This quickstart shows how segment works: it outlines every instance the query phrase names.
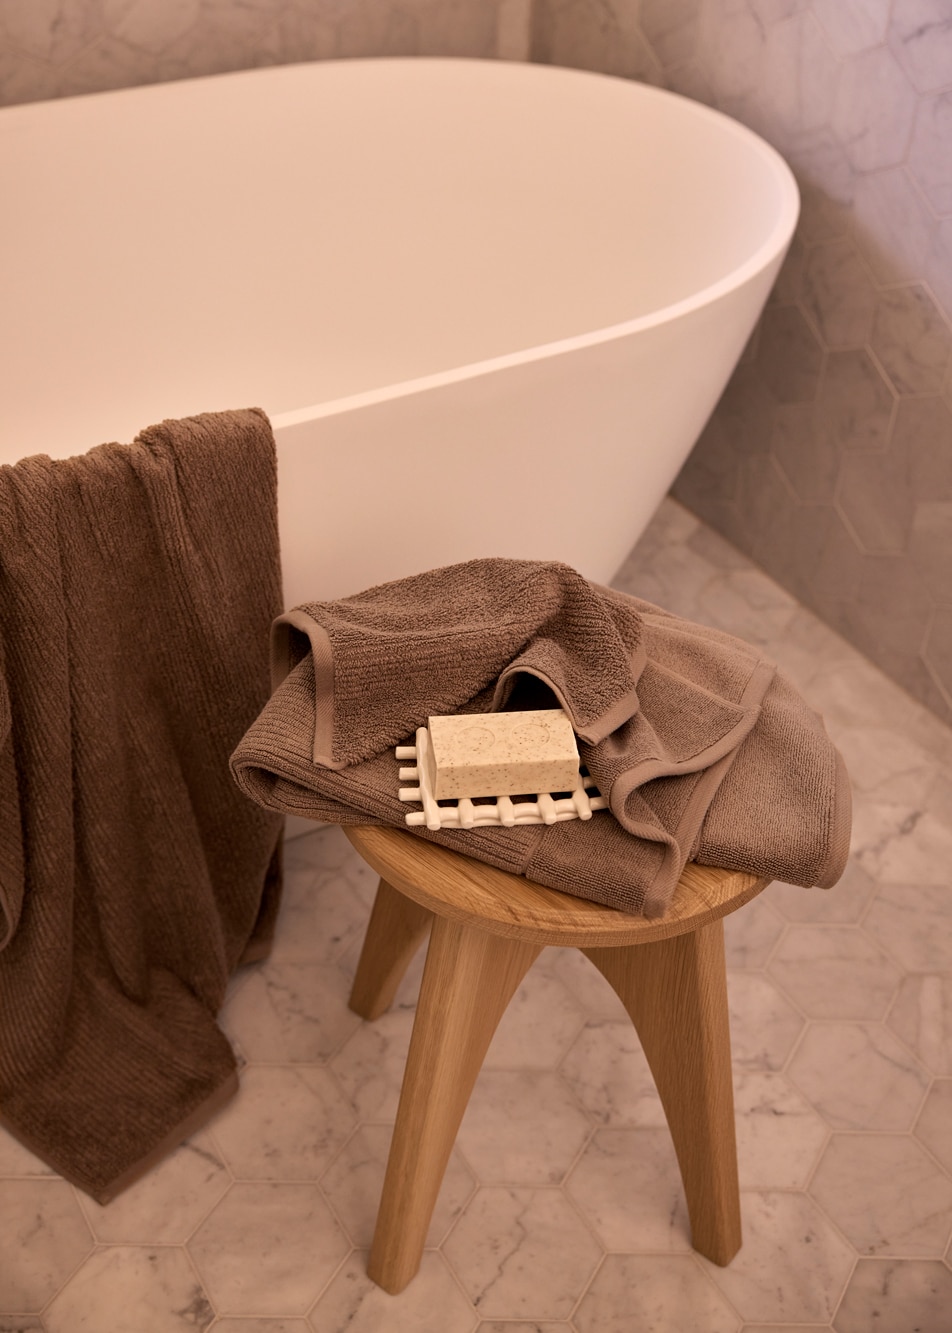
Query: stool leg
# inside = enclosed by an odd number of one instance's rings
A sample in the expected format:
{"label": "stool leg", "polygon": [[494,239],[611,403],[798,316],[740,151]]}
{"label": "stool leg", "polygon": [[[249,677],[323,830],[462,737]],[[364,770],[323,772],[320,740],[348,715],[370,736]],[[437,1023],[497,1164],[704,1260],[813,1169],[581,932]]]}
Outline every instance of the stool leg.
{"label": "stool leg", "polygon": [[679,1162],[689,1212],[694,1249],[720,1266],[727,1265],[741,1247],[741,1231],[725,964],[722,920],[717,920],[693,932],[645,944],[614,949],[595,948],[583,950],[619,994],[638,1033],[661,1098]]}
{"label": "stool leg", "polygon": [[499,937],[438,916],[434,920],[368,1268],[369,1277],[391,1295],[402,1291],[418,1270],[431,1217],[450,1154],[473,1087],[496,1027],[510,1000],[541,949],[540,945]]}
{"label": "stool leg", "polygon": [[376,1019],[388,1008],[405,973],[430,927],[434,914],[381,879],[369,921],[349,1000],[349,1008],[368,1020]]}

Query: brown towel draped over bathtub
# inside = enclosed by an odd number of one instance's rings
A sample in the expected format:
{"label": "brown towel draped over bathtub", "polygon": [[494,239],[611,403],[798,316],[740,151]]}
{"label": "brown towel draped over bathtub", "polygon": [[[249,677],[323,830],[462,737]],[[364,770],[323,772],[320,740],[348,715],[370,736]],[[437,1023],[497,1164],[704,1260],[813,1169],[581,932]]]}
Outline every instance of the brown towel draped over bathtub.
{"label": "brown towel draped over bathtub", "polygon": [[390,583],[336,602],[305,604],[278,618],[272,630],[272,697],[231,758],[236,779],[247,793],[266,808],[345,823],[406,824],[393,745],[410,742],[429,714],[562,705],[574,723],[582,759],[615,817],[597,814],[588,822],[411,832],[548,886],[650,917],[663,914],[688,859],[827,888],[842,874],[848,851],[851,800],[845,769],[820,720],[776,668],[747,643],[586,580],[560,563],[490,559],[470,561]]}
{"label": "brown towel draped over bathtub", "polygon": [[65,461],[36,456],[0,470],[0,948],[0,1119],[26,1146],[100,1202],[107,1201],[208,1117],[236,1089],[235,1060],[214,1018],[236,964],[266,952],[280,890],[279,817],[252,806],[233,785],[227,757],[268,696],[267,629],[281,607],[274,439],[265,413],[253,409],[165,422],[144,431],[132,445],[107,444]]}

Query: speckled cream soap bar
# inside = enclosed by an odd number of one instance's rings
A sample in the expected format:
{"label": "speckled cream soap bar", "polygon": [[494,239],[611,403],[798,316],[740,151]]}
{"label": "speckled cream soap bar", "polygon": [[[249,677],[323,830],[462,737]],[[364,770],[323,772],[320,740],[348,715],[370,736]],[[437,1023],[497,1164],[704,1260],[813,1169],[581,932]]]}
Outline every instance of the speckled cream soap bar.
{"label": "speckled cream soap bar", "polygon": [[579,757],[570,719],[562,709],[507,713],[431,716],[428,720],[429,744],[425,758],[431,790],[436,800],[469,797],[573,791],[578,785]]}

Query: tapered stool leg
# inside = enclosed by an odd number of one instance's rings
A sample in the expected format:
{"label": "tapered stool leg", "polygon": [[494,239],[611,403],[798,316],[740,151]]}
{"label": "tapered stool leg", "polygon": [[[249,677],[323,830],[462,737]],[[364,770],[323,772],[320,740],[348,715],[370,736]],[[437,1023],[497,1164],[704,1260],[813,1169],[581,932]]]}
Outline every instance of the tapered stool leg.
{"label": "tapered stool leg", "polygon": [[474,1084],[499,1021],[516,989],[542,948],[537,944],[495,936],[437,915],[434,920],[368,1270],[371,1279],[389,1293],[400,1293],[418,1270],[430,1220],[450,1154]]}
{"label": "tapered stool leg", "polygon": [[349,1008],[367,1020],[376,1019],[389,1007],[408,967],[420,946],[433,920],[433,913],[398,891],[381,878],[369,921],[349,1000]]}
{"label": "tapered stool leg", "polygon": [[691,932],[660,941],[613,949],[596,948],[584,950],[620,996],[636,1028],[659,1091],[678,1158],[689,1211],[694,1249],[719,1265],[727,1265],[742,1245],[722,920],[717,920]]}

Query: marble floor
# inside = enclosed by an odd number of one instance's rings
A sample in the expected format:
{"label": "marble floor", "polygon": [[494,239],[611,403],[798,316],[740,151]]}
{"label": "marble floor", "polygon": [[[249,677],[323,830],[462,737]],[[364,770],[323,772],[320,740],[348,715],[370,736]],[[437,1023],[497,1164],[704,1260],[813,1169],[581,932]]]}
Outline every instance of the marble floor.
{"label": "marble floor", "polygon": [[952,1319],[952,733],[687,511],[668,500],[618,576],[618,585],[687,616],[761,643],[823,715],[851,770],[855,794],[854,850],[846,877],[829,893],[776,884],[726,922],[745,1245],[730,1267],[721,1270],[692,1253],[676,1163],[651,1080],[631,1027],[607,985],[579,953],[546,949],[502,1022],[469,1107],[439,1201],[421,1273],[400,1297],[389,1297],[368,1282],[364,1270],[423,959],[416,961],[391,1011],[371,1026],[347,1011],[346,998],[375,884],[336,828],[319,829],[289,842],[287,897],[272,958],[236,976],[222,1020],[244,1064],[240,1095],[215,1121],[116,1202],[101,1209],[0,1133],[0,1333],[533,1333],[951,1333]]}

